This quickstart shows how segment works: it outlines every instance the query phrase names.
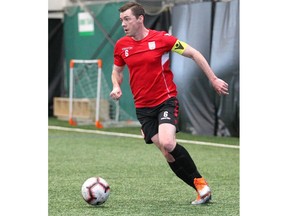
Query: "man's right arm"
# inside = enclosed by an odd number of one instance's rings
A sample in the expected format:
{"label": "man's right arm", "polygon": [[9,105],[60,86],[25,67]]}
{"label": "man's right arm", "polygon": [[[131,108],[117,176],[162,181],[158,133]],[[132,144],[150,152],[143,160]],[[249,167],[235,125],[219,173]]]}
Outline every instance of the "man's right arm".
{"label": "man's right arm", "polygon": [[120,87],[121,83],[122,85],[123,78],[123,74],[124,66],[118,66],[114,64],[113,67],[111,78],[113,86],[113,88],[110,94],[110,97],[115,100],[119,100],[122,95],[122,91]]}

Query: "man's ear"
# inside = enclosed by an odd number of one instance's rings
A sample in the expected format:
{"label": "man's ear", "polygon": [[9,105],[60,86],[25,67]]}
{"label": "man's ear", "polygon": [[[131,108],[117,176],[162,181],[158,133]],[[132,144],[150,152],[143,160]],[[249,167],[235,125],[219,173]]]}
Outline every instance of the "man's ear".
{"label": "man's ear", "polygon": [[145,16],[141,15],[139,16],[137,21],[142,22],[144,22],[144,17]]}

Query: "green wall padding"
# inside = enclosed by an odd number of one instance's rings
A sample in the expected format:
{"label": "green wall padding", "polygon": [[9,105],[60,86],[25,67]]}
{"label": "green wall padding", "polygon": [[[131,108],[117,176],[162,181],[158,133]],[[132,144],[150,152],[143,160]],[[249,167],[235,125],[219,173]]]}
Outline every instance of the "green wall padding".
{"label": "green wall padding", "polygon": [[[112,90],[111,74],[112,70],[114,45],[112,44],[106,39],[104,33],[99,28],[94,20],[94,30],[93,34],[81,35],[78,30],[78,13],[86,11],[78,6],[66,8],[66,12],[64,18],[64,40],[65,60],[66,68],[65,72],[66,82],[65,81],[66,87],[67,97],[69,93],[69,64],[71,59],[102,59],[103,63],[103,67],[102,70],[110,88]],[[118,39],[125,35],[120,22],[118,9],[123,5],[123,1],[119,3],[109,3],[101,4],[85,5],[88,9],[99,22],[115,44]],[[123,94],[120,100],[120,107],[133,118],[129,120],[137,120],[135,110],[133,99],[129,84],[129,76],[127,68],[125,66],[124,75],[124,79],[121,87]]]}

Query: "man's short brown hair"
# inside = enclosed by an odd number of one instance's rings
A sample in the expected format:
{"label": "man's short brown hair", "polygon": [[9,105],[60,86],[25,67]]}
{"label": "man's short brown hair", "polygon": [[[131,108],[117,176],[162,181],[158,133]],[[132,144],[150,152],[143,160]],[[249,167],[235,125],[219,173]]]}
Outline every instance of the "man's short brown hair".
{"label": "man's short brown hair", "polygon": [[135,2],[127,2],[127,3],[123,5],[123,6],[119,8],[119,12],[123,12],[129,9],[131,9],[132,12],[134,16],[138,19],[139,16],[141,15],[145,16],[145,11],[142,5],[139,4]]}

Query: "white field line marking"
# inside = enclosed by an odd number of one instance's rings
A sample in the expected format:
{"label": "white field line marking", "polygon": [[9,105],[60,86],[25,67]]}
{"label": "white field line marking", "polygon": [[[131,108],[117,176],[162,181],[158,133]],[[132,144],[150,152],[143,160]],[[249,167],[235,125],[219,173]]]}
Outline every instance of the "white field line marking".
{"label": "white field line marking", "polygon": [[[48,129],[52,129],[56,130],[67,131],[77,132],[86,133],[99,134],[103,135],[116,136],[143,139],[143,136],[141,135],[137,135],[124,133],[112,132],[96,130],[91,130],[75,128],[69,128],[57,126],[48,126]],[[219,147],[232,148],[239,149],[239,146],[229,145],[225,144],[208,142],[196,141],[180,139],[177,139],[177,142],[184,143],[194,144],[201,145],[212,146]]]}

